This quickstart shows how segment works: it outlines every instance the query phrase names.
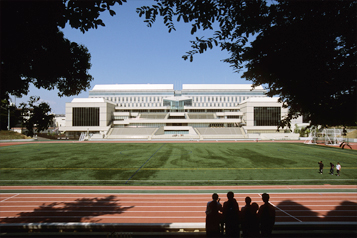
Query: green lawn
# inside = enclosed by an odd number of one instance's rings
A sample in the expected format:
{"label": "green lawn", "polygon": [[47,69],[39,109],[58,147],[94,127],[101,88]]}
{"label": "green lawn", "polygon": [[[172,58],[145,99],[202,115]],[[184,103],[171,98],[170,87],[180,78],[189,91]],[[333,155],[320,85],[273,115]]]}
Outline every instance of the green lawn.
{"label": "green lawn", "polygon": [[[311,145],[288,143],[62,143],[32,144],[0,147],[0,185],[142,185],[238,185],[293,184],[357,184],[357,151]],[[341,177],[329,175],[329,162],[335,163],[340,162],[342,166]],[[318,174],[318,163],[321,159],[325,163],[324,174]]]}

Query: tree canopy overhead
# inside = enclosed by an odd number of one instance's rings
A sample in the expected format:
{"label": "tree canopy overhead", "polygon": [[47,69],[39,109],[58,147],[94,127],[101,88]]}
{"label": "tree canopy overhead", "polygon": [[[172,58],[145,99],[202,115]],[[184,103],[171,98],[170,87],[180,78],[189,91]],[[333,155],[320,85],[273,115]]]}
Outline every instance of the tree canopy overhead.
{"label": "tree canopy overhead", "polygon": [[0,99],[7,99],[10,94],[20,97],[28,93],[29,86],[32,82],[37,88],[42,88],[50,90],[56,88],[59,90],[59,96],[70,96],[79,94],[82,91],[88,89],[93,78],[88,72],[91,66],[90,61],[90,55],[86,47],[70,41],[66,39],[60,29],[65,27],[67,23],[72,27],[78,29],[84,33],[90,29],[105,25],[99,17],[101,12],[108,11],[112,16],[116,13],[111,9],[116,3],[121,4],[127,0],[106,0],[84,1],[68,0],[46,1],[20,1],[4,0],[0,2],[1,16],[1,72]]}
{"label": "tree canopy overhead", "polygon": [[[356,89],[357,82],[356,69],[356,24],[357,1],[275,1],[253,0],[155,0],[158,4],[137,8],[138,15],[145,16],[145,20],[150,27],[156,20],[157,16],[162,16],[169,31],[175,30],[175,21],[182,21],[192,24],[191,34],[197,33],[199,29],[214,30],[210,37],[197,37],[192,43],[192,49],[182,57],[193,61],[193,56],[216,46],[230,53],[230,57],[224,60],[232,66],[235,71],[244,70],[243,77],[253,82],[253,86],[263,85],[267,87],[269,96],[278,95],[283,103],[290,108],[289,116],[282,122],[288,124],[291,119],[303,114],[308,116],[311,124],[330,125],[355,125],[357,120]],[[68,0],[46,1],[20,1],[4,0],[0,2],[1,20],[1,62],[0,99],[7,99],[10,94],[18,96],[27,95],[30,83],[39,88],[51,89],[59,88],[59,96],[76,95],[90,87],[90,83],[94,78],[87,72],[91,68],[89,51],[86,47],[65,39],[60,29],[68,25],[83,32],[105,25],[99,17],[101,12],[108,11],[112,16],[116,13],[111,9],[116,3],[121,4],[127,0],[96,0],[86,1]],[[251,42],[247,41],[252,34],[256,38]]]}
{"label": "tree canopy overhead", "polygon": [[[301,115],[307,116],[312,125],[356,125],[357,119],[357,102],[356,87],[357,83],[356,68],[357,64],[356,33],[356,23],[357,1],[276,1],[270,2],[259,0],[243,0],[232,1],[222,0],[186,1],[156,0],[157,4],[150,6],[144,6],[137,9],[138,14],[145,17],[145,22],[150,26],[155,22],[158,16],[162,16],[165,24],[170,31],[175,30],[175,21],[183,21],[192,25],[191,34],[195,34],[199,29],[215,31],[210,37],[197,37],[192,43],[192,49],[185,54],[183,58],[193,60],[193,56],[198,53],[203,53],[208,49],[217,46],[230,53],[230,57],[224,60],[232,66],[236,72],[244,69],[243,78],[252,81],[254,87],[260,85],[267,86],[268,96],[278,95],[285,106],[289,107],[289,113],[280,126],[289,125],[291,119]],[[253,35],[255,39],[249,42],[248,37]]]}

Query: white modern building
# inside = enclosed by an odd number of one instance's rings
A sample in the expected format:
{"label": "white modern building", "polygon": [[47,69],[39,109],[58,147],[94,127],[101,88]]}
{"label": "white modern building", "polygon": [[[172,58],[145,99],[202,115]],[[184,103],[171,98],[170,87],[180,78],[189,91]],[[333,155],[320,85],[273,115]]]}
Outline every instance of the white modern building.
{"label": "white modern building", "polygon": [[116,84],[112,85],[96,85],[89,93],[89,98],[77,98],[66,104],[66,126],[61,128],[68,136],[77,137],[81,135],[88,139],[145,139],[149,140],[162,139],[226,139],[261,138],[262,133],[276,133],[279,122],[287,113],[287,109],[282,107],[276,98],[270,98],[265,95],[266,91],[261,86],[253,89],[250,84],[182,84],[182,90],[174,90],[174,84]]}

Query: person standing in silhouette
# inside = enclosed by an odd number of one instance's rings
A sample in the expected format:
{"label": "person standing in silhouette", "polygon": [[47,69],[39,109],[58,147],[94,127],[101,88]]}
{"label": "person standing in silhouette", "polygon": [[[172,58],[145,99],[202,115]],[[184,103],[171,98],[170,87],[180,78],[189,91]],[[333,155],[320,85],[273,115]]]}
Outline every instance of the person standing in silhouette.
{"label": "person standing in silhouette", "polygon": [[264,203],[259,209],[258,216],[260,224],[260,228],[262,237],[270,237],[275,223],[275,207],[270,204],[269,201],[270,196],[266,193],[262,194],[262,199]]}
{"label": "person standing in silhouette", "polygon": [[234,197],[234,193],[230,191],[227,194],[228,201],[224,202],[223,207],[223,212],[225,224],[226,237],[239,237],[240,230],[239,227],[239,206],[235,198]]}
{"label": "person standing in silhouette", "polygon": [[321,175],[323,172],[323,168],[324,166],[321,160],[319,163],[318,161],[319,167],[319,171]]}
{"label": "person standing in silhouette", "polygon": [[341,176],[340,175],[341,166],[339,162],[338,162],[336,166],[337,176]]}
{"label": "person standing in silhouette", "polygon": [[222,219],[222,214],[219,212],[222,212],[223,208],[221,204],[220,205],[220,200],[217,193],[212,194],[212,201],[211,201],[207,203],[206,214],[206,233],[207,237],[219,237],[220,235],[220,227]]}
{"label": "person standing in silhouette", "polygon": [[245,201],[246,205],[241,209],[241,215],[242,233],[243,237],[259,237],[259,221],[257,215],[257,211],[259,207],[257,203],[252,203],[251,205],[251,198],[246,196]]}
{"label": "person standing in silhouette", "polygon": [[241,212],[241,219],[242,233],[243,237],[250,237],[248,236],[249,226],[249,220],[250,214],[249,214],[251,210],[251,199],[249,196],[245,198],[245,206],[242,207]]}

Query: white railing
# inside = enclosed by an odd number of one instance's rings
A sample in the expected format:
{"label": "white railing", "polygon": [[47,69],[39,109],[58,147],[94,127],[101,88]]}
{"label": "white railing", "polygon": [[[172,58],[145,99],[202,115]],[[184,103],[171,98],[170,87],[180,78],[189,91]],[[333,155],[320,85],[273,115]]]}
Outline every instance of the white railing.
{"label": "white railing", "polygon": [[84,141],[86,134],[85,132],[82,132],[79,138],[79,141]]}

